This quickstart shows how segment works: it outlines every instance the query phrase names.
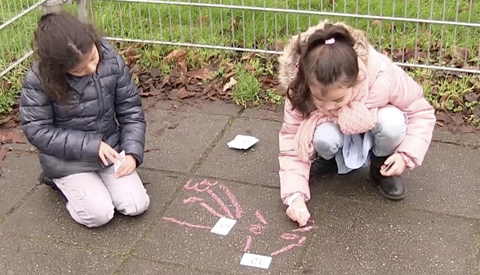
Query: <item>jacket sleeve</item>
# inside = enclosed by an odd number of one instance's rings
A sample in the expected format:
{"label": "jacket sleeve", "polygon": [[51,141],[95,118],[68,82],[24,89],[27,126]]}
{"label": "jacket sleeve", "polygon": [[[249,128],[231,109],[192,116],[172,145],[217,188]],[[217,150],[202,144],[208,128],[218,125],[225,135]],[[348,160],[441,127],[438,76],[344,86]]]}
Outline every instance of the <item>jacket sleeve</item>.
{"label": "jacket sleeve", "polygon": [[20,115],[22,128],[29,142],[41,152],[50,155],[67,160],[80,160],[98,158],[98,153],[102,135],[99,134],[70,129],[64,129],[56,127],[54,123],[54,109],[52,103],[44,92],[37,76],[31,69],[25,77],[20,100]]}
{"label": "jacket sleeve", "polygon": [[119,67],[119,74],[117,78],[115,98],[115,108],[116,116],[120,126],[120,135],[121,149],[126,151],[124,153],[133,155],[137,161],[137,166],[140,166],[143,162],[144,154],[145,138],[146,124],[140,96],[138,95],[136,87],[132,78],[129,72],[129,68],[125,65],[124,60],[117,54],[117,59]]}
{"label": "jacket sleeve", "polygon": [[409,168],[413,168],[421,165],[427,152],[431,141],[436,120],[435,116],[434,109],[425,98],[423,92],[423,88],[417,83],[403,70],[392,62],[388,57],[384,56],[388,63],[388,71],[390,90],[390,103],[406,113],[408,120],[407,130],[405,138],[396,150],[403,155]]}
{"label": "jacket sleeve", "polygon": [[296,152],[294,139],[299,126],[303,119],[303,116],[297,111],[292,109],[292,103],[287,99],[285,99],[284,121],[279,134],[279,147],[280,151],[279,156],[279,162],[280,168],[279,172],[281,189],[281,197],[284,203],[286,203],[286,199],[294,193],[299,193],[303,194],[306,201],[310,199],[309,178],[310,163],[301,161]]}

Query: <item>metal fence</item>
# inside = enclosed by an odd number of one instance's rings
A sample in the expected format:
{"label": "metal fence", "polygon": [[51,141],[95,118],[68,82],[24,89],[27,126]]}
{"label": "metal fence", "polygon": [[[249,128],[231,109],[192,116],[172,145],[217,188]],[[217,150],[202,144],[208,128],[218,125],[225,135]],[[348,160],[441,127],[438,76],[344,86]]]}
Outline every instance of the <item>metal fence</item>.
{"label": "metal fence", "polygon": [[[77,11],[83,16],[90,15],[109,40],[158,44],[183,47],[187,46],[225,50],[246,51],[273,54],[280,54],[287,39],[293,35],[324,19],[344,22],[365,31],[375,48],[391,57],[394,61],[403,66],[476,73],[480,72],[480,2],[471,0],[174,0],[81,0]],[[38,0],[0,0],[4,19],[0,28],[2,44],[6,26],[12,22],[19,21],[47,0],[25,5],[25,3]],[[13,66],[20,61],[26,52],[24,45],[31,45],[24,38],[30,36],[31,27],[24,31],[14,31],[7,37],[16,41],[0,48],[1,53],[6,53],[0,70]],[[5,19],[4,3],[15,2],[27,7],[19,8]],[[29,21],[23,25],[31,26]]]}

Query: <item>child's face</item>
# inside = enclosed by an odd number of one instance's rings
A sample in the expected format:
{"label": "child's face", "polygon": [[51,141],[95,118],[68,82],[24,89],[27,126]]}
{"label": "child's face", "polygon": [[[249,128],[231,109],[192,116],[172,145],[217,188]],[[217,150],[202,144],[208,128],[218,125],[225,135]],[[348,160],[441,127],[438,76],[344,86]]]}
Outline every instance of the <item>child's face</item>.
{"label": "child's face", "polygon": [[321,108],[329,111],[333,111],[338,110],[349,102],[351,98],[352,94],[352,87],[347,88],[340,85],[335,85],[326,92],[322,92],[323,90],[322,86],[318,82],[314,81],[309,86],[312,95],[312,99],[314,104],[317,108]]}
{"label": "child's face", "polygon": [[97,48],[95,44],[91,50],[91,51],[84,55],[84,57],[82,61],[73,69],[69,71],[69,75],[70,74],[77,77],[81,77],[90,75],[94,74],[97,69],[97,68],[99,61],[99,53]]}

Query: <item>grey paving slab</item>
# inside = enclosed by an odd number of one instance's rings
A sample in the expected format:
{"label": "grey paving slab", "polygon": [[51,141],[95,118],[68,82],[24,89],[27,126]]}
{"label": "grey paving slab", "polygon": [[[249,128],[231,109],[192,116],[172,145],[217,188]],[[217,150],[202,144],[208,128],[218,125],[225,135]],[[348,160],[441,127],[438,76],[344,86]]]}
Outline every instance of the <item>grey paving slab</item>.
{"label": "grey paving slab", "polygon": [[186,267],[164,263],[160,263],[138,259],[135,259],[128,262],[120,273],[126,275],[136,275],[140,274],[145,275],[157,275],[161,274],[176,275],[198,275],[217,274],[221,274],[216,272],[203,271],[196,269],[190,269]]}
{"label": "grey paving slab", "polygon": [[27,193],[33,189],[38,182],[37,178],[41,170],[39,164],[37,155],[32,153],[20,152],[8,152],[6,157],[3,162],[4,166],[1,173],[0,182],[0,216],[4,215],[12,209]]}
{"label": "grey paving slab", "polygon": [[215,139],[228,122],[229,118],[228,116],[197,114],[169,111],[154,110],[147,113],[147,129],[146,140],[147,140],[144,167],[183,172],[187,172],[191,169],[202,154]]}
{"label": "grey paving slab", "polygon": [[[204,181],[200,178],[188,183],[166,212],[163,219],[152,232],[138,251],[138,257],[198,268],[204,270],[214,270],[224,274],[292,274],[293,267],[299,263],[302,250],[301,244],[305,242],[307,233],[295,232],[296,225],[285,217],[285,210],[280,201],[278,189],[259,186],[224,182]],[[270,255],[275,254],[269,269],[265,270],[239,265],[244,251],[255,254],[264,255]],[[222,202],[237,221],[234,227],[227,236],[223,236],[211,233],[210,230],[218,220],[217,214],[229,216],[227,210],[222,209]],[[292,246],[289,251],[283,253],[277,252],[287,246]],[[253,239],[247,247],[249,236]],[[230,199],[228,194],[236,199]],[[222,201],[216,200],[217,196]]]}
{"label": "grey paving slab", "polygon": [[478,220],[449,216],[416,210],[400,210],[390,205],[374,203],[359,203],[348,199],[324,196],[315,198],[312,203],[314,211],[312,216],[318,228],[309,240],[308,249],[301,269],[304,274],[351,274],[360,275],[385,274],[396,275],[411,274],[420,275],[440,274],[465,275],[473,273],[475,267],[476,237],[479,227]]}
{"label": "grey paving slab", "polygon": [[[250,182],[264,185],[279,186],[278,167],[278,135],[281,125],[280,123],[271,121],[247,119],[237,119],[231,126],[207,158],[202,164],[196,174],[218,177],[226,179]],[[251,149],[247,151],[231,149],[227,147],[227,143],[235,138],[236,134],[244,134],[251,135],[259,139],[259,142]]]}
{"label": "grey paving slab", "polygon": [[[237,105],[220,101],[213,101],[187,102],[182,102],[176,101],[167,100],[163,101],[159,101],[155,103],[155,108],[165,110],[185,112],[199,113],[210,114],[225,115],[230,116],[238,114],[242,108]],[[144,105],[148,106],[148,102],[146,100]],[[147,112],[154,111],[156,109],[151,109]]]}
{"label": "grey paving slab", "polygon": [[122,252],[128,252],[139,239],[148,227],[155,219],[158,214],[164,207],[164,205],[179,184],[185,180],[175,177],[170,177],[158,172],[148,171],[142,170],[141,177],[146,184],[147,190],[151,198],[151,206],[143,215],[136,217],[127,217],[120,214],[116,213],[114,219],[108,224],[102,227],[93,229],[89,229],[74,222],[69,215],[65,208],[64,202],[60,195],[45,185],[39,186],[32,196],[9,216],[3,225],[4,230],[10,232],[17,232],[31,236],[56,239],[64,242],[81,244],[111,250]]}
{"label": "grey paving slab", "polygon": [[262,109],[247,109],[242,113],[242,117],[249,118],[265,119],[272,120],[280,122],[283,122],[284,117],[283,108],[282,111],[273,111]]}
{"label": "grey paving slab", "polygon": [[49,275],[81,274],[84,275],[113,274],[120,264],[121,259],[112,254],[86,248],[77,247],[49,241],[44,241],[31,238],[24,238],[13,235],[6,235],[0,234],[0,266],[1,274],[6,275],[24,275],[28,274]]}
{"label": "grey paving slab", "polygon": [[[480,150],[474,150],[460,146],[434,143],[428,153],[423,166],[406,173],[404,177],[407,189],[407,196],[403,201],[392,203],[404,207],[414,208],[437,212],[464,216],[465,217],[480,218],[480,187],[479,183],[480,173],[479,165],[480,161]],[[367,180],[368,169],[350,175],[319,178],[312,187],[312,197],[316,194],[329,194],[369,201],[381,201],[385,200],[377,194]]]}
{"label": "grey paving slab", "polygon": [[480,142],[479,133],[470,133],[466,134],[458,133],[453,133],[450,131],[446,129],[440,128],[436,128],[434,132],[433,139],[434,141],[438,141],[457,144],[477,147],[480,146]]}

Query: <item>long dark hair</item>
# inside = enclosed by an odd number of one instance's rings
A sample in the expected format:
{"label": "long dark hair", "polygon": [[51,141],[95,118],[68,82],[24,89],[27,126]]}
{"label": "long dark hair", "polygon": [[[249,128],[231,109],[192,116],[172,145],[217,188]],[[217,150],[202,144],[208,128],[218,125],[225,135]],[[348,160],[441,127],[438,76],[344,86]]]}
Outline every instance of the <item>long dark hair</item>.
{"label": "long dark hair", "polygon": [[[306,43],[302,43],[299,36],[297,48],[300,55],[298,71],[296,78],[290,84],[288,88],[287,97],[291,101],[293,108],[298,110],[306,116],[310,114],[312,103],[312,97],[309,84],[314,77],[322,86],[322,92],[327,93],[329,89],[335,84],[340,84],[345,87],[351,87],[356,83],[359,71],[357,58],[357,54],[353,48],[356,42],[345,27],[330,24],[326,24],[324,28],[318,30],[309,37]],[[326,45],[325,42],[333,38],[335,42],[330,45]]]}
{"label": "long dark hair", "polygon": [[39,68],[38,73],[41,82],[45,93],[52,99],[60,103],[66,103],[69,98],[69,91],[71,88],[67,81],[67,73],[80,63],[85,55],[96,45],[101,57],[100,37],[93,26],[82,22],[72,15],[65,12],[45,14],[40,19],[36,30],[34,34],[34,49]]}

